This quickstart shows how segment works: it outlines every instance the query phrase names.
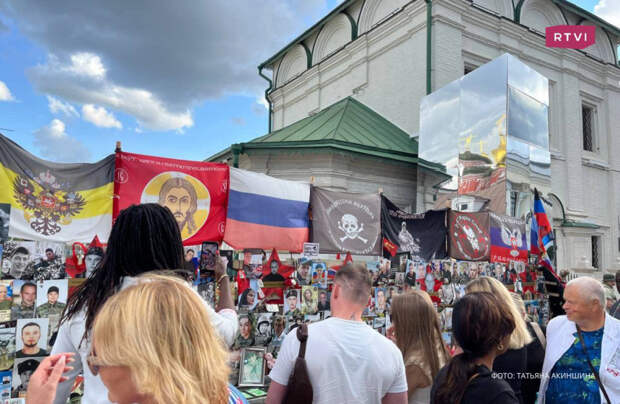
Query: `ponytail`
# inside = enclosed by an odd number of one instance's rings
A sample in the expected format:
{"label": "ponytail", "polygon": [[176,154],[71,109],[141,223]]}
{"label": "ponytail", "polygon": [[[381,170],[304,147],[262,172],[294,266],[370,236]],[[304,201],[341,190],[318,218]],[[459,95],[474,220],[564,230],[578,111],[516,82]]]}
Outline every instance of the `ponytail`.
{"label": "ponytail", "polygon": [[443,382],[436,391],[432,401],[438,403],[450,403],[459,404],[464,394],[470,380],[475,374],[475,368],[474,357],[469,352],[464,352],[452,358],[447,366],[445,378]]}

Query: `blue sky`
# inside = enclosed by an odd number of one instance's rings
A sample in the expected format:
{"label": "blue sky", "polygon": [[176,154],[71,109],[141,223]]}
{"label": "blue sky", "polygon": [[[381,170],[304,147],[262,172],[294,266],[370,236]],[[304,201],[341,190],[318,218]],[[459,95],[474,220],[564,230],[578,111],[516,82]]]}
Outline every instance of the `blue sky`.
{"label": "blue sky", "polygon": [[[0,0],[0,131],[37,156],[52,160],[71,162],[95,161],[114,151],[115,141],[121,140],[124,151],[193,160],[202,160],[236,142],[248,141],[267,132],[267,110],[260,100],[268,83],[257,75],[256,66],[273,54],[335,7],[340,0],[225,0],[163,2],[132,1],[132,9],[125,0],[108,0],[98,9],[88,8],[81,0],[45,1]],[[576,4],[589,11],[610,12],[612,0],[573,0]],[[620,15],[616,4],[615,15]]]}

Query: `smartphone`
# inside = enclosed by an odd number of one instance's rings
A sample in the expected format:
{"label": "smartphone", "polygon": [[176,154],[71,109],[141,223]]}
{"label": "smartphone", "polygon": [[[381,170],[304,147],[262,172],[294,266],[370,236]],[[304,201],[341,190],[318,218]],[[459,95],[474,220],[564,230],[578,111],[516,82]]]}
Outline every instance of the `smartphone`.
{"label": "smartphone", "polygon": [[201,246],[200,264],[200,268],[201,272],[214,272],[218,253],[218,243],[214,242],[203,242]]}

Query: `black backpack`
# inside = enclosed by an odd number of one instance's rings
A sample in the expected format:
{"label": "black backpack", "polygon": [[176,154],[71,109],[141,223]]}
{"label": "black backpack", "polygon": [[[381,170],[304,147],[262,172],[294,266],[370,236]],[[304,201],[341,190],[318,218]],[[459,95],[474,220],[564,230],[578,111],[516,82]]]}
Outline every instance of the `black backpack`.
{"label": "black backpack", "polygon": [[288,382],[286,395],[284,400],[284,404],[310,404],[313,400],[313,389],[311,384],[305,359],[305,353],[308,336],[308,327],[305,323],[297,327],[297,337],[300,342],[300,347],[298,356],[295,363],[293,371]]}

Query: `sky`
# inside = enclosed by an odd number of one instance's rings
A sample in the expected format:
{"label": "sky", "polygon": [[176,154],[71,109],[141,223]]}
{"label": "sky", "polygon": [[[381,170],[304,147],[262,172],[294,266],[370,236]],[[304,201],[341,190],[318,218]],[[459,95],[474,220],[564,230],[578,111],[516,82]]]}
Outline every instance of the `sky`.
{"label": "sky", "polygon": [[[121,141],[123,150],[135,153],[191,160],[203,160],[234,143],[248,141],[267,132],[268,119],[264,93],[268,83],[258,75],[257,66],[274,54],[338,5],[342,0],[154,0],[107,0],[98,7],[82,0],[0,0],[0,132],[41,158],[62,162],[94,162],[113,152],[116,141]],[[577,5],[620,27],[620,0],[571,0]]]}

